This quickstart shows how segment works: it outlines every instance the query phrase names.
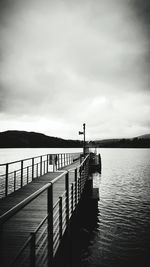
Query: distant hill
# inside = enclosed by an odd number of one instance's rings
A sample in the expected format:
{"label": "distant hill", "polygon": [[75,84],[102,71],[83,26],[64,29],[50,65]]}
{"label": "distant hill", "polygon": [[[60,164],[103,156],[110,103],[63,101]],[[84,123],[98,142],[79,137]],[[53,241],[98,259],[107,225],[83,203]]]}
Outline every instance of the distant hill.
{"label": "distant hill", "polygon": [[90,142],[90,146],[95,147],[114,148],[150,148],[150,134],[146,134],[144,135],[128,139],[123,138],[121,139],[110,139],[98,140],[92,141]]}
{"label": "distant hill", "polygon": [[[48,136],[40,133],[23,131],[17,131],[13,130],[15,131],[10,131],[0,132],[0,148],[68,148],[83,147],[83,142],[78,140],[63,139],[61,138]],[[90,147],[94,147],[115,148],[150,148],[150,134],[147,134],[129,139],[109,139],[90,141],[89,144]]]}
{"label": "distant hill", "polygon": [[45,147],[52,148],[59,148],[64,147],[68,148],[75,147],[82,147],[83,145],[82,141],[76,140],[68,140],[60,138],[48,136],[40,133],[32,132],[21,131],[17,131],[13,130],[15,131],[10,131],[0,132],[0,148],[47,148]]}
{"label": "distant hill", "polygon": [[150,139],[150,134],[146,134],[142,135],[137,137],[137,138],[142,139]]}

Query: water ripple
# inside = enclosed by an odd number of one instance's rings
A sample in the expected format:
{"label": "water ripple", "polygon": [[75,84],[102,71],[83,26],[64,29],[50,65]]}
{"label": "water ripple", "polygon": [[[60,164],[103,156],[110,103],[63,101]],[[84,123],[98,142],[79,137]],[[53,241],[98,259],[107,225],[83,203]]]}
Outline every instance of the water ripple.
{"label": "water ripple", "polygon": [[93,234],[93,238],[88,248],[88,254],[82,258],[83,266],[92,267],[111,267],[134,266],[147,267],[150,263],[149,249],[150,245],[150,166],[149,162],[150,154],[150,150],[121,150],[108,150],[102,150],[101,153],[103,165],[102,175],[99,179],[100,183],[100,200],[98,206],[99,211],[98,215],[97,234]]}

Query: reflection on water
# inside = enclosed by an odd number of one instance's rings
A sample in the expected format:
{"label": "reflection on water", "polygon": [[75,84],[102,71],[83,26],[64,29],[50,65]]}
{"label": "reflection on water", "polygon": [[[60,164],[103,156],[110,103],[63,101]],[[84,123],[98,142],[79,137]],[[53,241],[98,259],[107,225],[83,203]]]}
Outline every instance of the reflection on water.
{"label": "reflection on water", "polygon": [[[102,163],[102,175],[99,179],[100,196],[100,200],[98,204],[98,211],[95,215],[95,226],[90,230],[89,239],[85,246],[82,249],[79,266],[84,267],[109,267],[116,266],[120,267],[125,266],[139,266],[143,267],[150,266],[150,255],[149,251],[150,245],[150,166],[149,162],[150,156],[150,150],[142,149],[101,149]],[[85,227],[84,231],[88,230],[86,222],[84,226]],[[97,175],[96,177],[96,183],[98,182]]]}
{"label": "reflection on water", "polygon": [[[97,174],[95,175],[94,186],[99,185],[100,191],[100,200],[98,204],[98,209],[92,212],[89,212],[89,206],[85,206],[83,215],[79,225],[78,226],[78,233],[76,232],[73,237],[73,248],[77,251],[72,266],[79,267],[125,267],[129,266],[144,267],[150,266],[150,255],[149,251],[150,245],[150,149],[102,149],[100,150],[102,161],[102,173],[101,177]],[[0,149],[0,163],[7,162],[18,159],[38,155],[50,153],[77,152],[82,150],[80,149],[30,149],[4,150]]]}

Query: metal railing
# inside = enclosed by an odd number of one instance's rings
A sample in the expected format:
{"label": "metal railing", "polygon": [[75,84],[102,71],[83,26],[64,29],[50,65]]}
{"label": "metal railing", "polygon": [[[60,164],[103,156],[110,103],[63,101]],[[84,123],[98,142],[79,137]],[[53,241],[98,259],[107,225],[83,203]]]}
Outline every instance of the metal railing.
{"label": "metal railing", "polygon": [[30,182],[34,179],[39,177],[49,172],[53,172],[66,166],[70,164],[74,161],[80,157],[80,153],[64,153],[62,154],[48,154],[30,158],[25,159],[7,163],[5,164],[0,164],[0,198],[4,197],[8,195],[22,187]]}
{"label": "metal railing", "polygon": [[[3,257],[4,253],[1,249],[1,261],[4,265],[2,266],[11,266],[15,267],[20,266],[28,267],[47,266],[52,266],[55,255],[61,242],[63,236],[70,223],[70,219],[82,195],[88,175],[89,163],[89,154],[86,157],[78,167],[66,171],[34,193],[0,217],[1,248],[3,248],[4,250],[7,249],[3,246],[3,242],[5,237],[4,225],[10,220],[31,203],[37,199],[44,194],[46,198],[46,213],[45,217],[41,220],[37,228],[31,233],[27,236],[25,241],[18,253],[13,260],[10,265],[8,265]],[[56,197],[55,191],[61,179],[64,179],[64,188],[61,193]]]}

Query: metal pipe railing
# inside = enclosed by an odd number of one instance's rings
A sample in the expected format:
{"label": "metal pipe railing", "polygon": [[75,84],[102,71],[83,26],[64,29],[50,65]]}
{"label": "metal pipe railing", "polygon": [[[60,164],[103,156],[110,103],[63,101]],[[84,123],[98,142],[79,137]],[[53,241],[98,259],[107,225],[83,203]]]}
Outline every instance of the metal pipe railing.
{"label": "metal pipe railing", "polygon": [[[27,263],[24,263],[24,266],[32,267],[37,266],[42,266],[42,262],[45,257],[48,266],[52,266],[54,257],[57,251],[63,236],[65,232],[69,225],[69,221],[82,195],[88,175],[89,154],[84,159],[82,163],[75,168],[70,169],[67,171],[65,171],[56,178],[38,190],[1,216],[0,217],[0,229],[1,237],[0,241],[3,248],[3,234],[5,223],[7,222],[19,212],[33,201],[45,193],[47,196],[47,200],[46,204],[47,210],[47,214],[41,221],[36,229],[28,236],[26,241],[13,262],[12,266],[22,266],[22,262],[25,261],[24,254],[25,248],[26,250],[28,246],[29,253],[30,252],[27,258]],[[60,179],[64,179],[64,190],[55,202],[54,201],[55,186]],[[70,173],[74,173],[74,182],[70,181]],[[1,261],[2,263],[3,252],[1,249]]]}
{"label": "metal pipe railing", "polygon": [[[73,163],[74,160],[80,157],[80,153],[66,153],[62,154],[48,154],[24,159],[2,164],[0,164],[0,198],[4,197],[15,191],[20,188],[32,181],[32,180],[41,176],[49,172],[53,172],[58,170],[67,165]],[[69,157],[69,162],[68,160]]]}

